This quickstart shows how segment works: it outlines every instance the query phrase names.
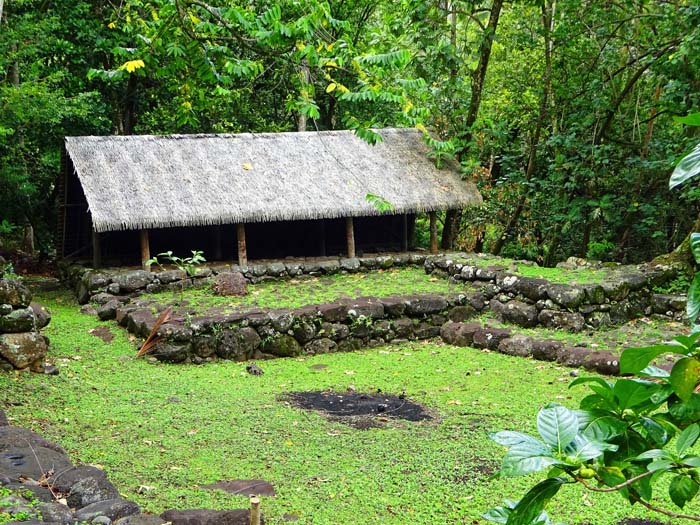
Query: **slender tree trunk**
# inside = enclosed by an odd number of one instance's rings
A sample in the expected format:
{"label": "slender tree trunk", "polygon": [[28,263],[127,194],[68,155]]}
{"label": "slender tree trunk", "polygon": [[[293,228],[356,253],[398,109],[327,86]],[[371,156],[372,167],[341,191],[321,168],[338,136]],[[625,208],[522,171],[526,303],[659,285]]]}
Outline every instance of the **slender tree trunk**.
{"label": "slender tree trunk", "polygon": [[[551,91],[553,42],[551,37],[554,27],[554,13],[556,9],[556,0],[551,0],[542,5],[542,20],[545,43],[544,47],[545,63],[545,68],[543,76],[543,89],[540,101],[538,116],[530,147],[526,172],[526,180],[530,181],[536,171],[537,152],[549,105],[549,95]],[[528,193],[525,189],[503,233],[495,242],[492,253],[498,255],[502,249],[508,237],[517,223],[527,203]]]}
{"label": "slender tree trunk", "polygon": [[[480,45],[479,62],[472,76],[470,103],[462,137],[464,144],[468,144],[472,137],[472,128],[477,119],[493,43],[497,28],[504,0],[493,0],[487,26]],[[463,210],[448,210],[446,214],[441,242],[441,248],[446,250],[452,248],[458,232]],[[455,44],[456,42],[456,12],[455,10],[453,31]],[[458,157],[464,154],[464,150],[457,152]]]}
{"label": "slender tree trunk", "polygon": [[[308,85],[310,82],[310,71],[308,66],[306,63],[302,63],[299,67],[299,74],[302,81],[302,86]],[[300,112],[298,116],[297,125],[297,129],[300,133],[307,130],[307,116]]]}

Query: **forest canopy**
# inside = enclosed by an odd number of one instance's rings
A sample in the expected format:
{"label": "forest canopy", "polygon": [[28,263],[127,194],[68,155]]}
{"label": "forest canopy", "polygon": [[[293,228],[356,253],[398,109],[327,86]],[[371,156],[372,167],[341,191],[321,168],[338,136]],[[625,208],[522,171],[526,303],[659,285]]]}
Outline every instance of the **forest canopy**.
{"label": "forest canopy", "polygon": [[26,223],[33,225],[40,250],[49,253],[53,245],[55,182],[60,170],[62,141],[65,135],[216,133],[340,129],[353,129],[368,142],[378,138],[370,129],[385,126],[414,126],[431,131],[430,145],[437,163],[450,156],[459,160],[464,177],[476,181],[486,200],[485,207],[443,216],[443,247],[493,252],[553,264],[571,255],[627,262],[646,260],[680,245],[698,219],[698,188],[691,184],[669,192],[667,179],[674,165],[700,141],[694,122],[700,109],[700,7],[693,1],[521,0],[390,0],[277,1],[197,0],[103,0],[91,1],[0,0],[0,235],[9,243]]}

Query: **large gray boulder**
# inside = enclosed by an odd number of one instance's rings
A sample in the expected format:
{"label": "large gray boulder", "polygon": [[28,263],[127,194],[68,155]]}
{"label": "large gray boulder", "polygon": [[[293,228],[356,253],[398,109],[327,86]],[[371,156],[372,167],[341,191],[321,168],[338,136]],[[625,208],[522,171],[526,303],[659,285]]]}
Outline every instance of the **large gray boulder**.
{"label": "large gray boulder", "polygon": [[119,286],[119,290],[124,293],[130,293],[144,288],[154,280],[155,276],[150,272],[143,270],[134,270],[113,276],[113,282]]}
{"label": "large gray boulder", "polygon": [[35,331],[36,327],[36,320],[34,312],[32,308],[26,307],[28,308],[18,308],[13,310],[7,315],[0,316],[0,333],[18,333]]}
{"label": "large gray boulder", "polygon": [[43,305],[35,302],[31,302],[30,307],[34,314],[36,326],[36,330],[41,330],[49,324],[51,320],[51,315],[48,309]]}
{"label": "large gray boulder", "polygon": [[55,470],[54,474],[49,480],[54,489],[62,493],[68,494],[67,499],[68,505],[73,508],[81,508],[99,502],[119,498],[119,492],[108,479],[104,471],[87,465]]}
{"label": "large gray boulder", "polygon": [[0,279],[0,304],[6,304],[16,308],[24,308],[28,307],[31,301],[32,297],[30,290],[19,281],[12,279]]}
{"label": "large gray boulder", "polygon": [[583,329],[585,322],[583,315],[579,313],[544,309],[539,314],[538,319],[541,324],[548,328],[564,330],[572,332],[578,332]]}
{"label": "large gray boulder", "polygon": [[226,272],[216,275],[211,286],[214,294],[222,296],[244,296],[248,294],[247,285],[248,287],[248,282],[242,273],[238,272]]}
{"label": "large gray boulder", "polygon": [[39,362],[43,359],[48,350],[46,339],[39,332],[27,332],[23,333],[0,334],[0,356],[18,369],[22,369]]}
{"label": "large gray boulder", "polygon": [[538,325],[538,311],[535,306],[516,300],[511,300],[504,304],[493,298],[489,305],[491,309],[497,317],[505,323],[509,323],[528,328]]}
{"label": "large gray boulder", "polygon": [[253,355],[255,350],[259,348],[261,343],[261,339],[256,330],[250,327],[223,329],[217,340],[217,347],[216,351],[219,356],[225,359],[235,360],[246,359]]}

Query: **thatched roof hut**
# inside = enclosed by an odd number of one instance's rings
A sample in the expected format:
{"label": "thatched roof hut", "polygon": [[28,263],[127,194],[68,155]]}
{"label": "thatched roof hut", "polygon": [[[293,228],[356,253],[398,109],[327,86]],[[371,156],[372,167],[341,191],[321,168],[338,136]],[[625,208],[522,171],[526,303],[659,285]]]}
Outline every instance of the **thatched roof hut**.
{"label": "thatched roof hut", "polygon": [[[76,174],[88,211],[93,232],[256,223],[275,221],[293,221],[376,216],[382,214],[367,199],[368,194],[378,195],[392,205],[394,215],[461,208],[482,203],[474,184],[463,181],[454,166],[439,170],[430,159],[420,131],[411,129],[387,129],[379,131],[384,140],[372,147],[349,131],[210,135],[66,137],[66,172]],[[63,232],[70,229],[64,212]]]}

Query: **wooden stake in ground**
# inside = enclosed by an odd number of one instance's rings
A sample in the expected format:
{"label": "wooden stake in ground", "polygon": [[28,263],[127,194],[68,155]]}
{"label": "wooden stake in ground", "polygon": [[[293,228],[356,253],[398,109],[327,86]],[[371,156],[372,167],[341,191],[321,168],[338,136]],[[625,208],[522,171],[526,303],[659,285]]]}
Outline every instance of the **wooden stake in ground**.
{"label": "wooden stake in ground", "polygon": [[250,499],[251,508],[250,509],[250,525],[260,525],[260,520],[261,516],[260,511],[260,498],[257,496],[251,496]]}

